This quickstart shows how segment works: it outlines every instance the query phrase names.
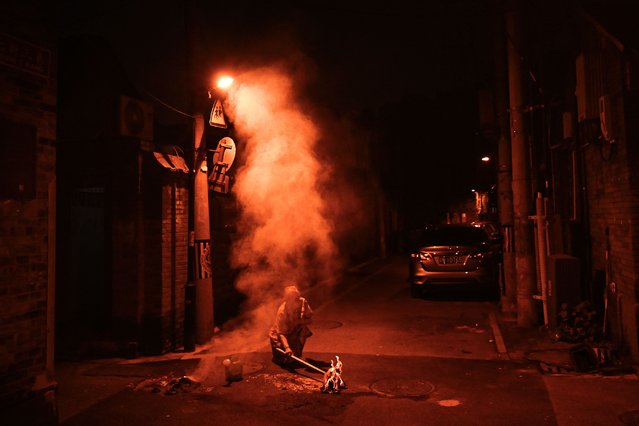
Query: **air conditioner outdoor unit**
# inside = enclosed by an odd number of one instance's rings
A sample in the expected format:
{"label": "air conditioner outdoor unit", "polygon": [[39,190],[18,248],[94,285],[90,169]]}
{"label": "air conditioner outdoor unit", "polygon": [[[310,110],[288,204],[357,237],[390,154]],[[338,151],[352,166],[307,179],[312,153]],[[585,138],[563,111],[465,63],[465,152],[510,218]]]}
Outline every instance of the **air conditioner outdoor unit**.
{"label": "air conditioner outdoor unit", "polygon": [[153,141],[154,114],[152,105],[146,102],[133,98],[127,96],[121,95],[119,106],[119,118],[118,122],[119,128],[119,134],[125,136],[134,137],[146,141]]}

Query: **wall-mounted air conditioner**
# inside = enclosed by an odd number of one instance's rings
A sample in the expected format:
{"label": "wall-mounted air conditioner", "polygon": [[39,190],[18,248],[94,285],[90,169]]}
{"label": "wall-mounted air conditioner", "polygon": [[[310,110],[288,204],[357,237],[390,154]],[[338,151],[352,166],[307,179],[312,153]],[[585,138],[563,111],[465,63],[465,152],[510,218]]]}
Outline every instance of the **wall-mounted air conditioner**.
{"label": "wall-mounted air conditioner", "polygon": [[153,141],[153,132],[154,120],[153,105],[131,97],[121,95],[119,104],[118,119],[119,134],[125,136],[134,137],[146,141]]}

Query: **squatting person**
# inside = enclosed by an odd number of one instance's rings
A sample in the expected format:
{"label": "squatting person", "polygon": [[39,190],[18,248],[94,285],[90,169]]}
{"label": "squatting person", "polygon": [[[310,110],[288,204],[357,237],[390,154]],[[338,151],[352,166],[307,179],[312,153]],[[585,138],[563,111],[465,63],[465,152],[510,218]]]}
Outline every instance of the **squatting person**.
{"label": "squatting person", "polygon": [[[291,356],[301,357],[306,340],[313,335],[307,325],[311,323],[312,310],[306,299],[302,297],[296,286],[292,285],[285,288],[283,300],[278,309],[274,323],[269,332],[273,356],[273,362],[280,365],[284,365],[288,364],[292,361]],[[278,352],[277,348],[282,349],[285,353]]]}

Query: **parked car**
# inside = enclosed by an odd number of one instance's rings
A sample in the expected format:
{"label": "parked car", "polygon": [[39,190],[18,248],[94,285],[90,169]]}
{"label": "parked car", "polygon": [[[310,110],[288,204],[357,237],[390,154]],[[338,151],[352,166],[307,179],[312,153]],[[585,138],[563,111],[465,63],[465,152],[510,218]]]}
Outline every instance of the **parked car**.
{"label": "parked car", "polygon": [[501,262],[503,250],[503,237],[501,233],[499,224],[494,222],[481,220],[472,222],[471,225],[484,229],[489,235],[491,240],[492,251],[496,254],[498,262]]}
{"label": "parked car", "polygon": [[418,246],[410,253],[409,266],[409,277],[412,297],[420,297],[424,292],[439,286],[446,286],[452,284],[465,284],[493,291],[498,290],[497,275],[497,255],[494,251],[490,236],[485,229],[468,224],[450,224],[429,227],[423,230]]}
{"label": "parked car", "polygon": [[471,225],[482,228],[488,233],[491,238],[499,238],[500,234],[499,225],[496,223],[490,221],[480,220],[471,222]]}

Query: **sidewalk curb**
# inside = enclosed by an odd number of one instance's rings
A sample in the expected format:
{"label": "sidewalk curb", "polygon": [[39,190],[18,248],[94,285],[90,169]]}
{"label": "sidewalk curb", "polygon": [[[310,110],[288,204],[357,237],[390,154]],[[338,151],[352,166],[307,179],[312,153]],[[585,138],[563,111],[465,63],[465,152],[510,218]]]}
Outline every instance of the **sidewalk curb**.
{"label": "sidewalk curb", "polygon": [[496,316],[494,312],[489,313],[489,320],[497,350],[499,354],[506,354],[507,357],[510,358],[508,355],[508,351],[505,344]]}

